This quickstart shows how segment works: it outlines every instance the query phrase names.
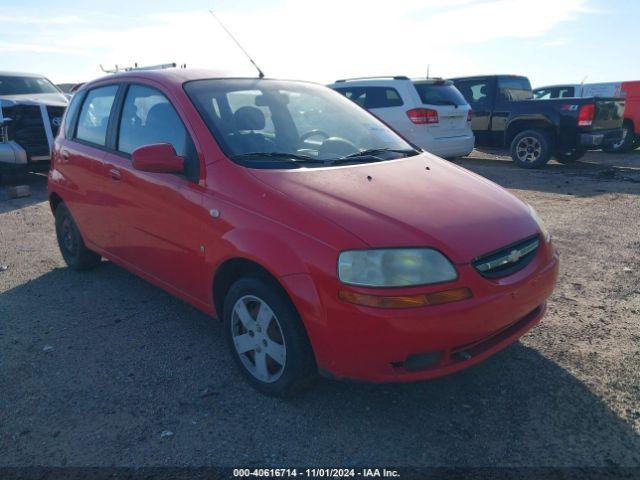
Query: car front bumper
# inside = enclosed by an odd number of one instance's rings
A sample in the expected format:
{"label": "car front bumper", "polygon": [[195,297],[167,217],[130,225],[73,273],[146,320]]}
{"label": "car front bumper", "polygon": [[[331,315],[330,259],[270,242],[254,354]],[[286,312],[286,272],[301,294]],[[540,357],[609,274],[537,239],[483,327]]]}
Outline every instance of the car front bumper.
{"label": "car front bumper", "polygon": [[[319,299],[325,313],[322,319],[314,325],[307,321],[304,307],[299,309],[307,327],[321,373],[328,377],[380,383],[389,382],[410,382],[440,377],[463,369],[478,363],[514,342],[539,322],[545,313],[547,299],[553,290],[558,274],[559,259],[549,243],[526,268],[508,277],[492,280],[483,278],[469,265],[459,267],[460,278],[448,288],[468,286],[474,294],[473,298],[452,303],[418,308],[390,309],[367,307],[350,304],[339,299],[336,290],[319,291]],[[418,293],[420,289],[416,288],[411,291],[395,293],[399,295]]]}
{"label": "car front bumper", "polygon": [[609,146],[618,142],[623,139],[623,131],[621,127],[616,129],[603,130],[587,133],[581,133],[578,139],[581,146],[588,149],[597,149],[605,146]]}

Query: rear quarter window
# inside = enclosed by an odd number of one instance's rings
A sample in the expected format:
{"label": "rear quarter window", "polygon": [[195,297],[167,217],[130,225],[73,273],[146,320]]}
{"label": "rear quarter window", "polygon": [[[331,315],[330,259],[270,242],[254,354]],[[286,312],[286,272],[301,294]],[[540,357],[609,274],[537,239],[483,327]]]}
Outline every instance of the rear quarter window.
{"label": "rear quarter window", "polygon": [[460,106],[468,104],[463,96],[454,85],[442,85],[426,83],[416,83],[414,85],[423,104],[436,105],[455,105]]}
{"label": "rear quarter window", "polygon": [[386,108],[402,106],[404,103],[399,93],[395,88],[389,87],[364,87],[360,87],[338,88],[337,91],[364,108],[370,109],[375,108]]}
{"label": "rear quarter window", "polygon": [[75,94],[72,99],[66,111],[64,123],[64,134],[65,138],[70,139],[73,137],[73,131],[78,112],[84,98],[84,92],[80,92]]}

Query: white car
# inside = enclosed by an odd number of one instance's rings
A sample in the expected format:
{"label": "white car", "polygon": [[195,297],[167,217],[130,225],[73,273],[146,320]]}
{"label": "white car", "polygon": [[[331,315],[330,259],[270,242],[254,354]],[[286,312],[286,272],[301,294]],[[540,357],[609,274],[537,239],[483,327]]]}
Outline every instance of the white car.
{"label": "white car", "polygon": [[565,84],[540,87],[533,90],[534,99],[574,98],[575,97],[612,97],[619,98],[623,97],[622,88],[622,82],[609,82],[605,83],[579,84]]}
{"label": "white car", "polygon": [[50,162],[50,154],[54,139],[61,124],[62,117],[68,103],[68,98],[48,79],[40,75],[0,71],[0,176],[4,173],[20,173],[34,171],[48,170]]}
{"label": "white car", "polygon": [[410,79],[404,76],[376,77],[339,80],[329,86],[371,112],[411,142],[424,150],[444,158],[451,158],[468,155],[474,148],[475,139],[471,127],[471,108],[465,99],[451,81],[439,79]]}

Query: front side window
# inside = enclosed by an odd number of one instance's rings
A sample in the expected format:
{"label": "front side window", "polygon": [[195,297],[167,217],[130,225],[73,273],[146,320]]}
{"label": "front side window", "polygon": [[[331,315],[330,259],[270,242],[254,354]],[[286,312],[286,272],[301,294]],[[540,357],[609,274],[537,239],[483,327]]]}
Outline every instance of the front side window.
{"label": "front side window", "polygon": [[[214,79],[188,82],[184,88],[225,153],[232,159],[248,166],[259,168],[283,168],[282,163],[289,162],[289,167],[297,160],[296,166],[323,166],[345,162],[377,161],[406,156],[417,153],[409,144],[372,115],[358,107],[345,97],[327,87],[299,82],[246,79]],[[379,157],[360,155],[374,150]]]}
{"label": "front side window", "polygon": [[130,154],[139,147],[159,143],[171,143],[178,155],[183,157],[187,155],[187,131],[175,110],[167,98],[156,89],[140,85],[130,85],[123,106],[118,138],[118,150],[124,153]]}
{"label": "front side window", "polygon": [[385,108],[402,106],[403,102],[397,90],[390,87],[350,87],[348,88],[336,88],[337,91],[364,108],[370,109],[377,108]]}
{"label": "front side window", "polygon": [[458,90],[470,104],[480,104],[489,103],[490,99],[489,98],[490,87],[487,80],[464,80],[462,81],[456,81],[455,84]]}
{"label": "front side window", "polygon": [[76,138],[96,145],[105,146],[106,140],[107,129],[112,106],[118,89],[118,85],[109,85],[111,86],[100,87],[90,90],[86,95],[80,114],[77,127]]}
{"label": "front side window", "polygon": [[0,76],[0,96],[9,95],[41,94],[54,93],[61,93],[59,89],[44,77],[32,77],[10,76]]}
{"label": "front side window", "polygon": [[185,175],[192,180],[196,180],[198,176],[198,161],[191,138],[178,114],[166,96],[155,88],[134,84],[129,87],[123,104],[118,136],[117,149],[122,153],[130,154],[139,147],[160,143],[168,143],[173,146],[177,154],[185,159]]}

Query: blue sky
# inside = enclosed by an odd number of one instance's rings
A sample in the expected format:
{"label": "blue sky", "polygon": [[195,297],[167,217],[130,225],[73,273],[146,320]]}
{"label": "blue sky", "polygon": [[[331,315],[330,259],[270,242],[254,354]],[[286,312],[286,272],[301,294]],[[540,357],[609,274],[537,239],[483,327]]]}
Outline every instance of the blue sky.
{"label": "blue sky", "polygon": [[300,0],[185,0],[180,2],[164,0],[122,0],[100,1],[74,0],[2,0],[3,7],[0,13],[0,69],[42,73],[56,82],[85,81],[102,75],[98,64],[105,66],[175,62],[197,67],[231,70],[252,75],[251,67],[210,16],[208,10],[213,8],[269,76],[328,82],[340,77],[391,74],[425,76],[428,64],[433,76],[452,76],[487,73],[517,73],[529,76],[534,86],[555,83],[579,83],[586,75],[588,82],[640,79],[640,3],[636,0]]}

